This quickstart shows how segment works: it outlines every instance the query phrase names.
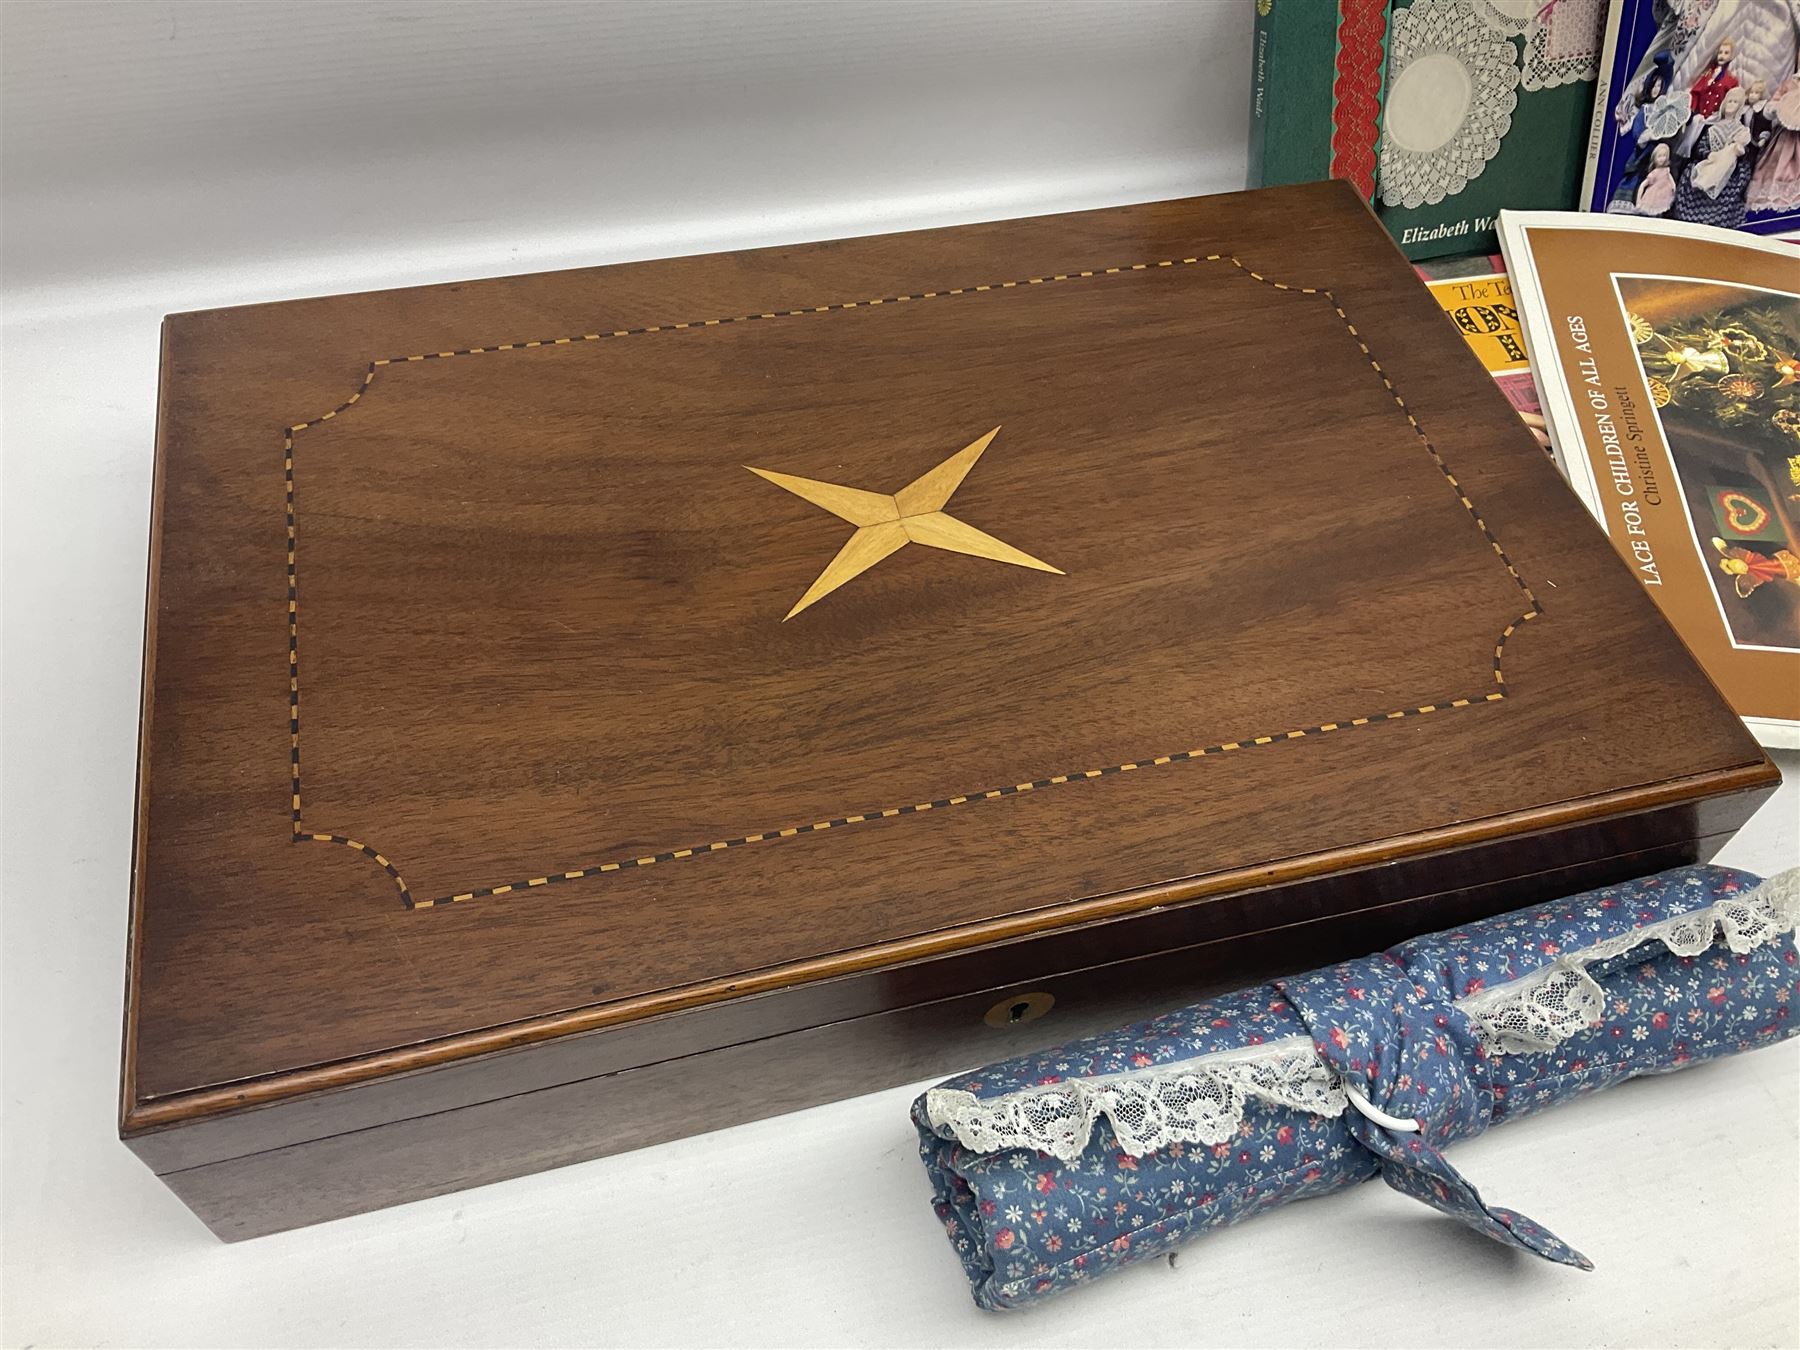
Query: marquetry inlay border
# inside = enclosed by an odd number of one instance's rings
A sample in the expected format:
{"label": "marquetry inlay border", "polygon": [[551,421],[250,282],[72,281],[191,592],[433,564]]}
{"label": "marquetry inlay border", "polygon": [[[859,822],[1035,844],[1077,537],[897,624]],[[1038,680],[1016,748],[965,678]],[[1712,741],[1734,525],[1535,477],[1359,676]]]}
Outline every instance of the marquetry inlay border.
{"label": "marquetry inlay border", "polygon": [[[390,876],[408,910],[427,909],[492,897],[880,820],[946,809],[1315,736],[1502,701],[1508,696],[1503,666],[1506,643],[1519,627],[1543,614],[1543,607],[1331,289],[1290,285],[1268,278],[1229,254],[1208,254],[952,288],[543,339],[463,348],[371,360],[357,390],[332,410],[282,428],[285,492],[292,841],[338,844],[370,858]],[[1150,759],[1082,769],[1024,782],[998,785],[916,803],[900,804],[632,857],[620,858],[428,898],[415,898],[395,863],[375,847],[347,835],[309,831],[302,820],[298,579],[294,462],[296,437],[347,412],[363,399],[380,373],[389,366],[621,339],[746,323],[780,321],[861,308],[907,304],[1121,275],[1212,264],[1229,266],[1250,282],[1328,303],[1474,525],[1505,568],[1525,602],[1522,614],[1503,628],[1495,643],[1490,683],[1467,694],[1445,700],[1171,752]]]}

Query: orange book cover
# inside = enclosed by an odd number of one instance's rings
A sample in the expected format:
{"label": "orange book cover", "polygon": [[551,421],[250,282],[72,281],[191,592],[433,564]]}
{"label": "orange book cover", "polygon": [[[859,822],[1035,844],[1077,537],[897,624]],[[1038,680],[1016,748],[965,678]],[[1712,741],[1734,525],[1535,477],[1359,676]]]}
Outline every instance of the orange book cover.
{"label": "orange book cover", "polygon": [[1500,235],[1558,463],[1653,598],[1754,733],[1767,745],[1800,747],[1800,250],[1792,244],[1708,227],[1628,217],[1507,212]]}

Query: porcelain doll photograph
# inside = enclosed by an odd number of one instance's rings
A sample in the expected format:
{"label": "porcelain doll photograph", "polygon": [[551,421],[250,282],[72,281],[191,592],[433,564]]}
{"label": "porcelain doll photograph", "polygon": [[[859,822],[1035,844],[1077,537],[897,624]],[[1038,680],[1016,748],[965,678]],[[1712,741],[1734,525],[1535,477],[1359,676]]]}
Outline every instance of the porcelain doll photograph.
{"label": "porcelain doll photograph", "polygon": [[1762,108],[1759,117],[1765,128],[1750,180],[1746,201],[1747,209],[1756,212],[1790,212],[1800,209],[1800,74],[1789,74]]}
{"label": "porcelain doll photograph", "polygon": [[[1800,48],[1800,0],[1617,0],[1610,12],[1608,116],[1590,154],[1589,176],[1584,195],[1588,208],[1620,214],[1646,214],[1765,233],[1787,232],[1800,227],[1800,155],[1790,134],[1800,115],[1800,96],[1789,97],[1783,115],[1782,89],[1793,91]],[[1674,202],[1663,211],[1644,211],[1638,202],[1658,144],[1667,144],[1670,174],[1678,190]]]}
{"label": "porcelain doll photograph", "polygon": [[1671,152],[1667,143],[1659,143],[1653,147],[1651,166],[1640,185],[1635,202],[1636,213],[1645,216],[1658,217],[1667,213],[1675,198],[1676,186],[1671,167]]}
{"label": "porcelain doll photograph", "polygon": [[[1630,119],[1621,126],[1621,133],[1634,148],[1623,168],[1607,209],[1613,213],[1661,215],[1668,203],[1653,211],[1642,210],[1641,191],[1647,176],[1656,165],[1656,151],[1662,150],[1661,164],[1666,173],[1671,161],[1670,144],[1686,128],[1691,112],[1691,96],[1686,91],[1670,88],[1671,57],[1665,53],[1659,54],[1637,101],[1632,106]],[[1669,177],[1669,193],[1672,201],[1673,179]]]}
{"label": "porcelain doll photograph", "polygon": [[1728,39],[1718,45],[1713,58],[1694,80],[1689,90],[1691,116],[1681,146],[1683,154],[1689,153],[1706,122],[1718,113],[1729,93],[1739,87],[1739,79],[1731,68],[1736,52],[1735,43]]}
{"label": "porcelain doll photograph", "polygon": [[1744,119],[1745,95],[1741,87],[1734,87],[1727,92],[1716,114],[1706,119],[1695,142],[1685,173],[1677,184],[1672,214],[1675,219],[1733,229],[1743,223],[1747,188],[1751,172],[1749,129]]}

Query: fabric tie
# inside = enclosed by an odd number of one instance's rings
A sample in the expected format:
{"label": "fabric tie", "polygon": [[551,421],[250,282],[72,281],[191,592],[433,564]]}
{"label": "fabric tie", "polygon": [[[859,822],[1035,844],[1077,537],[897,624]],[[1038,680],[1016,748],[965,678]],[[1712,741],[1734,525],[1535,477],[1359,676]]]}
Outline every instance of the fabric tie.
{"label": "fabric tie", "polygon": [[[1591,1270],[1592,1262],[1524,1215],[1485,1203],[1474,1186],[1450,1164],[1441,1149],[1451,1141],[1484,1132],[1492,1119],[1494,1096],[1486,1059],[1465,1016],[1422,984],[1394,956],[1382,954],[1274,983],[1309,1030],[1317,1053],[1345,1083],[1352,1101],[1344,1120],[1353,1138],[1377,1158],[1383,1180],[1395,1190],[1419,1200],[1498,1241],[1563,1264]],[[1402,1131],[1377,1122],[1357,1104],[1359,1095],[1380,1112],[1418,1125],[1417,1131]]]}

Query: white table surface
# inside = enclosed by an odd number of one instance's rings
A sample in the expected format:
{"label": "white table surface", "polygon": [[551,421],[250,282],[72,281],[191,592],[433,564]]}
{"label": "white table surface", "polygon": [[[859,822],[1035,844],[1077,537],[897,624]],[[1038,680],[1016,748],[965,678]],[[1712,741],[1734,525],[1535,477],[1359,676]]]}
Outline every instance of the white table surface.
{"label": "white table surface", "polygon": [[[711,149],[738,215],[698,219],[692,180],[609,143],[602,184],[561,177],[527,233],[514,226],[523,184],[502,142],[455,141],[497,175],[416,173],[426,115],[419,81],[390,81],[411,103],[402,146],[363,105],[353,110],[380,152],[346,160],[336,128],[309,127],[346,183],[297,194],[272,102],[305,103],[308,69],[335,78],[328,111],[383,88],[382,45],[413,9],[170,6],[6,8],[10,58],[24,14],[56,40],[114,44],[97,75],[32,66],[42,107],[74,108],[37,140],[35,161],[9,154],[0,466],[4,468],[0,736],[0,1015],[0,1341],[7,1345],[745,1344],[750,1345],[1800,1345],[1800,1042],[1613,1091],[1456,1147],[1455,1161],[1487,1196],[1541,1220],[1597,1262],[1585,1275],[1506,1250],[1378,1185],[1268,1215],[1020,1316],[980,1314],[934,1216],[905,1111],[916,1086],[234,1247],[219,1244],[115,1138],[115,1110],[157,326],[165,310],[1098,204],[1230,187],[1241,172],[1241,125],[1212,126],[1243,99],[1248,10],[1137,1],[1038,15],[1017,71],[977,28],[1021,11],[955,10],[966,38],[943,46],[1002,87],[1005,115],[974,119],[967,142],[911,110],[953,108],[900,89],[880,125],[795,127],[779,191],[809,184],[800,210],[745,196],[770,176],[750,135]],[[182,176],[135,166],[159,188],[133,196],[130,131],[206,82],[178,68],[178,38],[242,48],[290,75],[231,105],[260,128],[261,179],[229,161],[230,179],[203,180],[220,153],[206,110],[163,118],[172,147],[204,142]],[[1800,862],[1800,756],[1781,757],[1789,781],[1722,857],[1762,873]],[[1055,25],[1084,27],[1082,109],[1080,147],[1021,100],[1026,79],[1072,45]],[[519,8],[435,7],[438,61],[507,36],[506,59],[543,58],[520,39]],[[740,54],[771,68],[828,23],[791,5],[781,41],[719,40],[706,87],[740,98]],[[275,60],[270,14],[308,25],[308,52],[344,49],[338,61]],[[539,47],[572,49],[561,28],[598,11],[535,6]],[[491,112],[491,62],[436,96]],[[896,30],[916,28],[916,6],[859,11]],[[677,12],[704,48],[719,10]],[[966,92],[984,82],[938,65],[931,76]],[[242,61],[213,61],[200,72],[245,79]],[[884,174],[905,191],[873,197]],[[642,66],[645,38],[620,59]]]}

